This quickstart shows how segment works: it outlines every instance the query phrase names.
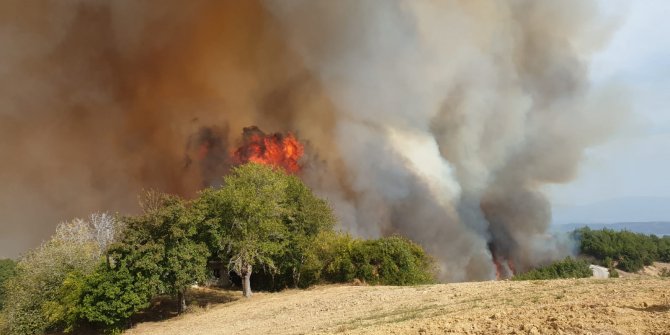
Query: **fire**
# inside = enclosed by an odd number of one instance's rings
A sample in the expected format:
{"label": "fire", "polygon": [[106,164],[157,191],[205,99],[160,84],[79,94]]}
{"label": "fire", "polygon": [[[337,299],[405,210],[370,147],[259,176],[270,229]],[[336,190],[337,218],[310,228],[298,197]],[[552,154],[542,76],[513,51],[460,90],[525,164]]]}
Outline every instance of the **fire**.
{"label": "fire", "polygon": [[301,168],[298,162],[302,156],[304,151],[303,145],[290,133],[285,135],[278,133],[270,134],[266,134],[256,126],[252,126],[243,128],[243,144],[233,152],[233,159],[236,164],[243,164],[249,162],[260,163],[280,167],[290,173],[298,173]]}
{"label": "fire", "polygon": [[493,265],[495,268],[496,276],[496,280],[508,279],[512,277],[516,272],[514,263],[511,258],[503,257],[496,249],[495,245],[491,242],[489,242],[488,247],[491,253],[492,257]]}
{"label": "fire", "polygon": [[493,262],[496,272],[496,280],[500,280],[507,279],[511,278],[515,273],[514,264],[512,260],[502,261],[494,258]]}

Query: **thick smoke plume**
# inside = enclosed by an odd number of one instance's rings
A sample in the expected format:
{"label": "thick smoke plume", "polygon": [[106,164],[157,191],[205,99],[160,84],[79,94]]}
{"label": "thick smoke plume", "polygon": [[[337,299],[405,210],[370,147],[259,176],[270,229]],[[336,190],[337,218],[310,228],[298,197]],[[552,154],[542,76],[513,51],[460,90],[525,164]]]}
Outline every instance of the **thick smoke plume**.
{"label": "thick smoke plume", "polygon": [[150,187],[191,197],[204,186],[216,185],[232,162],[230,153],[241,144],[241,128],[254,124],[269,132],[291,132],[305,143],[303,178],[333,204],[345,230],[367,237],[401,233],[421,243],[438,258],[443,279],[453,281],[494,278],[499,264],[512,264],[520,270],[567,254],[568,247],[545,234],[552,214],[542,186],[573,179],[584,149],[605,137],[622,104],[606,92],[596,92],[588,84],[588,58],[606,39],[609,23],[599,17],[594,1],[456,1],[401,0],[279,1],[67,1],[33,2],[9,0],[0,4],[0,149],[6,162],[0,166],[0,256],[14,256],[50,234],[58,221],[97,210],[133,211],[139,191]]}

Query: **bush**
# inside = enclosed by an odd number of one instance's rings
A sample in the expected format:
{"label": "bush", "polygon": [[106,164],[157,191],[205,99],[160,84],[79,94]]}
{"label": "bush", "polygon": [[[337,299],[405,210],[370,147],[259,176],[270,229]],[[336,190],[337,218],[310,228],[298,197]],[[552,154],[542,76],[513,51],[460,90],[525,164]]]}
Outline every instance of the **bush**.
{"label": "bush", "polygon": [[373,240],[365,240],[353,239],[350,235],[327,231],[317,236],[304,254],[304,261],[301,267],[299,287],[306,287],[319,283],[346,283],[358,280],[371,284],[390,285],[410,285],[430,283],[434,281],[435,270],[433,261],[420,246],[402,237],[395,236]]}
{"label": "bush", "polygon": [[357,270],[357,278],[372,284],[393,285],[408,285],[423,284],[433,282],[434,272],[433,261],[420,246],[403,237],[393,236],[374,240],[362,241],[355,245],[352,254],[352,261]]}
{"label": "bush", "polygon": [[609,268],[609,278],[619,278],[619,274],[617,270],[613,266]]}
{"label": "bush", "polygon": [[356,279],[372,284],[391,285],[410,285],[430,283],[434,281],[435,270],[433,261],[421,247],[405,238],[399,236],[395,236],[373,240],[356,240],[346,235],[335,235],[324,241],[318,253],[322,261],[323,268],[322,273],[324,280],[330,282],[350,282]]}
{"label": "bush", "polygon": [[543,267],[537,268],[522,274],[515,275],[512,279],[515,280],[540,280],[566,278],[585,278],[593,276],[593,273],[586,261],[580,260],[576,260],[569,257],[565,259]]}

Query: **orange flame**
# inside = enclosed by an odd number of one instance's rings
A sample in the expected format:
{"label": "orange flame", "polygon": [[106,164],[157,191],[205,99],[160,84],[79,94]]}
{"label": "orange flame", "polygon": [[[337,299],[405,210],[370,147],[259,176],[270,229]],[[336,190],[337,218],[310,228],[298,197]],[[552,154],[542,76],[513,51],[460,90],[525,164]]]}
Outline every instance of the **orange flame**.
{"label": "orange flame", "polygon": [[283,135],[279,133],[271,134],[266,134],[255,126],[243,128],[243,143],[233,154],[234,161],[238,164],[243,164],[248,162],[252,162],[270,165],[282,168],[289,173],[298,173],[301,168],[298,162],[302,156],[304,151],[303,145],[291,134]]}

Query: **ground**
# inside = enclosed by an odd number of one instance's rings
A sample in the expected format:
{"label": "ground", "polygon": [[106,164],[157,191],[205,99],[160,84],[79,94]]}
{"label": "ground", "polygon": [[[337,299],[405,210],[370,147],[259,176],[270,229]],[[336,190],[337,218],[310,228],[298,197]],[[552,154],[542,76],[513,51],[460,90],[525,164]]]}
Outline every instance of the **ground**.
{"label": "ground", "polygon": [[257,293],[250,299],[242,299],[237,291],[230,297],[232,301],[194,309],[191,313],[161,322],[145,322],[126,332],[127,335],[170,334],[349,334],[617,334],[670,334],[670,279],[646,276],[635,276],[615,279],[581,279],[538,281],[498,281],[402,287],[376,286],[322,286],[307,290],[289,290],[277,293]]}

